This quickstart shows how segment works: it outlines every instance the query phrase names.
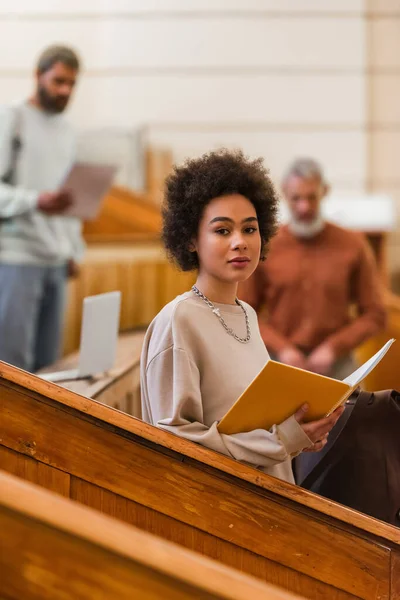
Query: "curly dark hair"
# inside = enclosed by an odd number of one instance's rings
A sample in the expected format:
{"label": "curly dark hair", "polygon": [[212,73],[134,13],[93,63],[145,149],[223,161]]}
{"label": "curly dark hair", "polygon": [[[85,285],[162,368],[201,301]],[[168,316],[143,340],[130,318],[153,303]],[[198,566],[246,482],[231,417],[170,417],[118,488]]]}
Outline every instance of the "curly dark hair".
{"label": "curly dark hair", "polygon": [[261,260],[264,260],[266,248],[271,238],[275,234],[277,225],[278,197],[261,158],[250,160],[239,150],[233,151],[223,149],[205,154],[199,158],[189,159],[181,166],[175,166],[173,172],[167,179],[165,185],[165,196],[162,209],[163,221],[162,237],[168,256],[184,271],[196,270],[199,266],[197,253],[189,251],[190,242],[196,238],[200,221],[205,207],[212,199],[232,194],[239,194],[247,198],[253,205],[256,211],[261,239]]}

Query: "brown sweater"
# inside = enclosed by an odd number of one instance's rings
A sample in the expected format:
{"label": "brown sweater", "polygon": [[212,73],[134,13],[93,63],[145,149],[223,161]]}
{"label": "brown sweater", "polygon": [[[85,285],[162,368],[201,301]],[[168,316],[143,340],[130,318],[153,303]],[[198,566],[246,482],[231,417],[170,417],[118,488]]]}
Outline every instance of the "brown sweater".
{"label": "brown sweater", "polygon": [[[360,234],[343,229],[328,222],[322,232],[312,239],[296,238],[286,226],[282,227],[271,243],[266,261],[260,264],[254,275],[240,288],[239,297],[248,302],[258,312],[261,335],[269,351],[277,353],[290,344],[308,353],[324,342],[329,342],[338,356],[348,353],[369,337],[377,333],[385,325],[385,311],[383,303],[381,286],[374,258],[367,242]],[[351,318],[349,309],[354,306],[357,314]]]}

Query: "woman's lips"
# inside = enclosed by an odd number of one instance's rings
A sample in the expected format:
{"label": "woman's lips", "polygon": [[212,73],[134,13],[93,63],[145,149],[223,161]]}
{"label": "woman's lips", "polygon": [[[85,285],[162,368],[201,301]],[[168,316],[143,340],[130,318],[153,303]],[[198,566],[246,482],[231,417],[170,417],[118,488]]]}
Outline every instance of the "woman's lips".
{"label": "woman's lips", "polygon": [[238,268],[243,268],[247,266],[249,264],[250,260],[248,257],[235,257],[229,261],[229,263]]}

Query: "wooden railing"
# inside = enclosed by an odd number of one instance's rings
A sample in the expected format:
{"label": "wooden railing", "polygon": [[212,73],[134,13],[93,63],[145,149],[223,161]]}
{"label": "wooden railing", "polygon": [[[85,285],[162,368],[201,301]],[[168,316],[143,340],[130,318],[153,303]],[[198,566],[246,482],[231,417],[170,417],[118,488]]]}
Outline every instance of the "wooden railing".
{"label": "wooden railing", "polygon": [[122,237],[129,235],[144,234],[159,236],[161,228],[161,215],[159,207],[153,203],[148,196],[120,187],[113,187],[109,192],[102,205],[101,210],[97,218],[93,221],[89,221],[84,224],[84,236],[87,242],[106,242],[110,240],[117,241]]}
{"label": "wooden railing", "polygon": [[291,595],[167,542],[112,519],[0,471],[0,529],[1,533],[0,572],[0,597],[9,600],[35,600],[47,598],[65,600],[92,600],[96,599],[129,600],[136,598],[143,600],[191,599],[262,600],[294,600],[300,597]]}
{"label": "wooden railing", "polygon": [[144,188],[142,192],[116,185],[110,190],[102,203],[99,213],[95,219],[84,224],[84,237],[89,242],[102,242],[117,241],[125,237],[142,233],[159,235],[161,226],[161,219],[160,206],[163,197],[164,183],[166,176],[171,172],[173,160],[171,150],[167,149],[148,147],[145,153],[144,170]]}
{"label": "wooden railing", "polygon": [[398,599],[400,592],[400,530],[322,498],[128,416],[2,363],[0,367],[0,467],[10,472],[191,549],[199,551],[224,563],[312,599]]}

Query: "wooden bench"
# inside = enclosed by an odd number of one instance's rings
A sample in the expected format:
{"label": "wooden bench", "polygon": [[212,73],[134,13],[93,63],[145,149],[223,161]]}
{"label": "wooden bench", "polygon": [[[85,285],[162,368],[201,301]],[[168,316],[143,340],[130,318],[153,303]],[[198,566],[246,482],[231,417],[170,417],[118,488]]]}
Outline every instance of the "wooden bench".
{"label": "wooden bench", "polygon": [[188,599],[273,600],[293,600],[299,598],[191,552],[47,491],[0,471],[0,529],[1,533],[0,572],[0,596],[9,600],[41,600],[45,598],[68,600],[91,600],[98,599],[117,600],[137,598],[144,600]]}
{"label": "wooden bench", "polygon": [[[83,396],[94,399],[102,403],[137,417],[141,418],[140,391],[140,357],[145,331],[126,332],[119,335],[117,349],[117,354],[114,368],[109,372],[98,377],[91,377],[61,382],[61,386]],[[75,352],[61,359],[49,367],[42,369],[40,373],[59,371],[77,368],[78,364],[79,352]]]}
{"label": "wooden bench", "polygon": [[0,468],[170,540],[311,599],[398,599],[400,595],[400,530],[274,478],[119,412],[0,362]]}

